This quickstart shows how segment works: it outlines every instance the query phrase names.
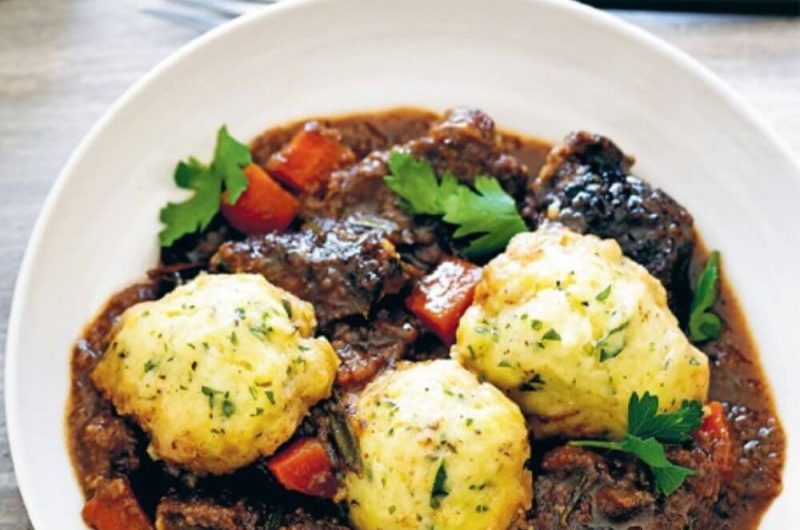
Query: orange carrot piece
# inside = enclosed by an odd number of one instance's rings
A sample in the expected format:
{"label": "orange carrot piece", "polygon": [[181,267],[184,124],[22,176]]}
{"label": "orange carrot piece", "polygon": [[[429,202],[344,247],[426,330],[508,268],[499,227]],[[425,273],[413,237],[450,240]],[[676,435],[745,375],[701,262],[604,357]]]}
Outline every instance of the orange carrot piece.
{"label": "orange carrot piece", "polygon": [[300,205],[298,199],[284,189],[259,166],[255,164],[249,164],[244,170],[249,182],[246,189],[235,204],[230,204],[227,197],[227,192],[223,194],[221,208],[224,217],[238,230],[246,234],[262,234],[270,231],[283,230],[289,226],[299,211]]}
{"label": "orange carrot piece", "polygon": [[710,449],[712,459],[724,478],[730,478],[733,470],[734,463],[733,444],[729,425],[724,410],[719,402],[713,401],[706,405],[706,414],[702,424],[696,434]]}
{"label": "orange carrot piece", "polygon": [[115,478],[102,483],[91,498],[86,503],[82,511],[82,515],[87,524],[96,530],[153,530],[153,526],[134,494],[126,478]]}
{"label": "orange carrot piece", "polygon": [[441,263],[434,271],[419,282],[406,300],[406,305],[423,323],[437,334],[447,345],[454,342],[457,326],[463,314],[472,302],[474,295],[475,288],[482,276],[481,268],[462,260],[453,258]]}
{"label": "orange carrot piece", "polygon": [[356,158],[352,151],[340,141],[339,135],[336,131],[324,128],[316,122],[310,122],[293,136],[290,142],[280,151],[272,155],[267,164],[267,171],[284,184],[295,190],[303,192],[313,191],[330,176],[333,171],[353,162]]}
{"label": "orange carrot piece", "polygon": [[300,438],[274,456],[268,461],[267,466],[278,481],[287,489],[300,492],[308,495],[326,498],[332,498],[337,490],[337,483],[333,471],[331,461],[323,444],[318,438]]}

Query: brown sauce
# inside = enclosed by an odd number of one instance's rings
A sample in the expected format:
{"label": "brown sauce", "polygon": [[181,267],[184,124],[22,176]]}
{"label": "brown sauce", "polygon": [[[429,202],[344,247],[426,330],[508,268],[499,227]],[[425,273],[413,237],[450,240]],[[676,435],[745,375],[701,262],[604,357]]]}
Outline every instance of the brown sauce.
{"label": "brown sauce", "polygon": [[[202,503],[192,509],[208,512],[211,521],[225,510],[226,521],[240,517],[234,526],[210,526],[214,528],[277,528],[276,520],[289,529],[329,529],[348,528],[331,503],[313,501],[279,491],[266,473],[249,468],[219,479],[197,479],[153,461],[145,454],[146,438],[137,426],[116,414],[111,404],[102,398],[89,379],[90,372],[107,347],[113,323],[126,308],[141,301],[155,299],[173,287],[176,273],[159,274],[147,282],[134,285],[114,295],[83,332],[72,353],[72,381],[67,413],[67,434],[71,457],[83,491],[90,498],[100,484],[114,477],[127,477],[144,509],[153,517],[160,502],[164,504],[178,523],[165,529],[197,528],[201,526],[180,526],[181,499],[202,495]],[[758,351],[748,332],[747,321],[731,286],[725,281],[724,268],[721,295],[714,309],[723,320],[723,336],[702,347],[712,362],[710,399],[722,402],[732,429],[736,461],[731,479],[712,487],[719,489],[708,519],[712,529],[749,530],[756,528],[763,513],[780,491],[785,442],[769,385],[760,363]],[[391,111],[319,119],[320,124],[339,130],[343,142],[351,148],[358,158],[425,136],[441,115],[417,109],[396,109]],[[614,520],[589,505],[586,525],[566,519],[557,528],[653,528],[663,513],[675,508],[657,500],[636,512]],[[539,139],[501,132],[498,141],[501,150],[521,163],[529,182],[537,176],[552,145]],[[262,165],[292,137],[304,121],[267,130],[252,142],[253,160]],[[395,347],[389,355],[413,358],[447,354],[425,331],[402,335],[410,349],[398,354]],[[339,323],[320,330],[334,341],[377,347],[367,333],[348,321],[343,329]],[[401,302],[391,299],[377,313],[382,326],[388,330],[382,338],[394,347],[399,335],[392,335],[397,312],[403,311]],[[549,487],[559,480],[548,476],[537,461],[537,486]],[[699,243],[693,256],[692,277],[707,256]],[[691,517],[682,513],[669,528],[694,528]],[[697,500],[688,494],[674,502],[687,505]],[[442,251],[427,251],[434,261],[441,259]],[[301,429],[314,430],[313,418]],[[618,465],[611,459],[598,465]],[[254,491],[270,498],[255,498]],[[255,508],[242,508],[241,500]],[[534,444],[534,452],[545,453]]]}

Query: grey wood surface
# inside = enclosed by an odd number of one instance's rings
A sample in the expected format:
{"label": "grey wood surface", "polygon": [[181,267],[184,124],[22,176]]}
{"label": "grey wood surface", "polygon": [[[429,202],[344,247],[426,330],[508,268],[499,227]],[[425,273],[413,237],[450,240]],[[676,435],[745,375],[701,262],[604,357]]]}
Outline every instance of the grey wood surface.
{"label": "grey wood surface", "polygon": [[[196,36],[198,32],[140,14],[136,0],[0,0],[0,190],[0,326],[0,344],[5,344],[6,328],[14,281],[29,233],[38,211],[56,175],[77,143],[113,100],[148,69],[176,49]],[[747,98],[793,150],[800,157],[800,20],[671,14],[648,14],[624,12],[616,14],[680,47],[709,67]],[[5,431],[4,411],[0,408],[0,530],[16,530],[30,528],[21,499],[17,491]],[[53,484],[42,484],[47,488],[59,488]]]}

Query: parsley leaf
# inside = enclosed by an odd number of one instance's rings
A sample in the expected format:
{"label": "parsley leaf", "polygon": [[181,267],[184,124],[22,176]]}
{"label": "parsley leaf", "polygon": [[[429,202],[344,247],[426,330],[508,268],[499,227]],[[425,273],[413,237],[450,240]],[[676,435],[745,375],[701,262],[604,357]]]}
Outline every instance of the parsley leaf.
{"label": "parsley leaf", "polygon": [[209,167],[193,157],[177,164],[173,177],[176,185],[181,188],[194,191],[193,196],[181,203],[168,203],[160,212],[159,219],[165,226],[159,234],[160,244],[165,247],[172,245],[180,237],[205,229],[211,222],[219,210],[223,183],[231,202],[235,203],[248,186],[248,180],[242,168],[252,162],[248,147],[234,139],[223,125],[218,131],[214,159]]}
{"label": "parsley leaf", "polygon": [[676,412],[658,413],[658,397],[646,393],[640,398],[635,392],[630,399],[628,410],[628,433],[641,438],[648,438],[652,437],[664,442],[673,443],[679,443],[689,441],[691,432],[701,425],[703,416],[702,405],[697,401],[684,401],[680,409]]}
{"label": "parsley leaf", "polygon": [[628,411],[628,430],[622,441],[595,441],[591,440],[571,441],[569,445],[624,452],[637,457],[650,467],[654,478],[656,490],[667,497],[680,487],[688,476],[695,474],[692,469],[672,464],[666,457],[662,442],[677,443],[690,440],[690,432],[700,426],[703,414],[701,404],[696,401],[690,402],[684,401],[679,411],[668,413],[658,413],[658,397],[645,392],[641,398],[635,393],[630,397]]}
{"label": "parsley leaf", "polygon": [[431,508],[438,508],[440,504],[441,499],[449,495],[449,491],[446,488],[447,473],[444,461],[442,461],[435,475],[431,491],[430,502]]}
{"label": "parsley leaf", "polygon": [[248,180],[242,168],[253,162],[248,146],[239,142],[229,134],[226,126],[222,126],[218,132],[214,156],[210,169],[212,173],[221,177],[225,185],[230,203],[235,204],[248,186]]}
{"label": "parsley leaf", "polygon": [[719,269],[720,255],[719,251],[713,251],[710,255],[696,285],[690,312],[688,326],[691,339],[696,342],[700,342],[718,338],[721,332],[721,321],[719,317],[710,311],[718,296],[718,286],[720,275]]}
{"label": "parsley leaf", "polygon": [[475,179],[475,191],[464,185],[457,185],[456,193],[443,199],[445,210],[444,221],[459,226],[454,233],[455,238],[478,235],[477,239],[473,239],[464,251],[465,256],[472,258],[492,253],[503,249],[511,238],[518,233],[526,231],[527,227],[517,211],[514,199],[504,191],[496,179],[478,175]]}
{"label": "parsley leaf", "polygon": [[206,167],[194,158],[190,158],[187,162],[179,162],[175,170],[174,177],[175,183],[181,188],[194,190],[195,194],[187,200],[181,203],[168,203],[160,212],[159,220],[167,226],[158,234],[162,246],[169,246],[182,236],[206,228],[218,211],[221,189],[221,182],[217,179],[211,177]]}
{"label": "parsley leaf", "polygon": [[390,174],[383,178],[390,189],[402,198],[407,209],[414,215],[441,215],[444,221],[457,226],[453,236],[458,239],[471,237],[470,243],[462,252],[467,258],[475,258],[498,251],[503,249],[513,235],[528,230],[526,225],[517,211],[514,199],[504,190],[496,179],[488,176],[476,176],[473,188],[457,181],[453,175],[445,173],[439,181],[429,161],[423,159],[417,160],[410,154],[395,150],[391,153],[389,163]]}
{"label": "parsley leaf", "polygon": [[414,214],[440,215],[444,213],[441,203],[440,185],[431,165],[426,160],[416,160],[409,154],[394,149],[390,154],[389,167],[391,174],[384,177],[384,181],[391,191],[399,195],[407,202],[407,208]]}

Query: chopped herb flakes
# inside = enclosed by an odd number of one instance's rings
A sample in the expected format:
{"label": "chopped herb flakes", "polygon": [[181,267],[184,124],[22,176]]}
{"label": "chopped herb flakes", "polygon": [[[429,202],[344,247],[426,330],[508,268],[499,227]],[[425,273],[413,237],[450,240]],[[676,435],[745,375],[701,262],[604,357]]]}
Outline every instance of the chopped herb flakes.
{"label": "chopped herb flakes", "polygon": [[444,460],[440,464],[435,476],[431,491],[430,500],[430,506],[435,509],[440,506],[441,499],[449,495],[449,491],[446,487],[447,473]]}
{"label": "chopped herb flakes", "polygon": [[228,418],[232,416],[235,412],[236,408],[233,402],[225,398],[222,403],[222,413],[224,417]]}
{"label": "chopped herb flakes", "polygon": [[525,392],[535,392],[541,390],[545,383],[539,374],[534,374],[531,378],[520,386],[520,391]]}
{"label": "chopped herb flakes", "polygon": [[284,309],[287,315],[290,319],[293,317],[292,306],[288,299],[283,298],[281,301]]}
{"label": "chopped herb flakes", "polygon": [[542,340],[549,341],[558,341],[562,340],[560,335],[556,330],[551,328],[542,336]]}
{"label": "chopped herb flakes", "polygon": [[275,405],[275,400],[273,391],[267,390],[266,392],[265,390],[265,395],[272,405]]}
{"label": "chopped herb flakes", "polygon": [[222,393],[222,391],[216,390],[206,386],[201,386],[201,392],[208,397],[209,404],[209,408],[213,409],[215,396]]}
{"label": "chopped herb flakes", "polygon": [[608,331],[598,342],[595,349],[599,352],[599,360],[601,363],[618,356],[624,349],[626,345],[622,331],[626,329],[631,321],[627,321],[622,324]]}
{"label": "chopped herb flakes", "polygon": [[150,359],[145,363],[143,368],[145,373],[149,372],[157,367],[157,363]]}
{"label": "chopped herb flakes", "polygon": [[596,295],[595,300],[600,301],[600,302],[604,301],[610,296],[612,288],[613,287],[609,284],[606,288]]}

